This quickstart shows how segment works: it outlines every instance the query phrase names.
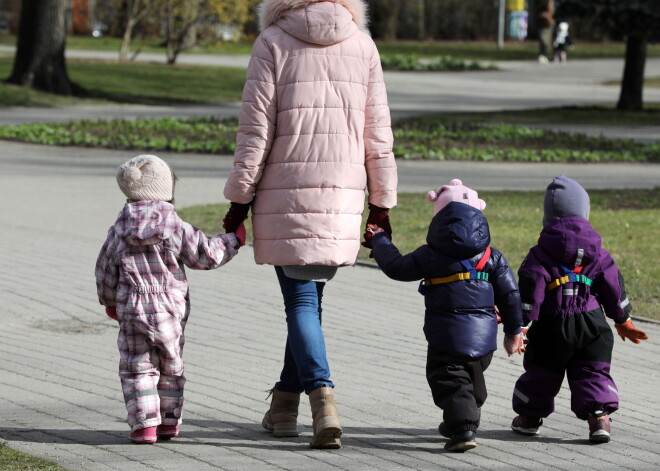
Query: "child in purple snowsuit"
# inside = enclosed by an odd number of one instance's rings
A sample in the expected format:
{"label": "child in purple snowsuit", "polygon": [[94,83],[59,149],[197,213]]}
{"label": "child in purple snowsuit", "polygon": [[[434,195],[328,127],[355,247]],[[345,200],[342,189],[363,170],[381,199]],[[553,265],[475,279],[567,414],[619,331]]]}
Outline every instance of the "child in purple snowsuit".
{"label": "child in purple snowsuit", "polygon": [[610,438],[610,421],[608,415],[619,408],[618,390],[610,374],[610,367],[613,344],[613,333],[604,316],[613,319],[619,335],[636,343],[647,338],[646,334],[634,327],[629,316],[632,308],[625,291],[623,278],[609,253],[601,247],[601,238],[588,221],[590,207],[588,193],[574,180],[561,175],[554,178],[545,193],[543,227],[537,246],[532,248],[519,269],[519,284],[525,324],[533,322],[527,333],[528,343],[524,358],[525,373],[517,380],[513,395],[513,410],[519,414],[512,422],[512,430],[525,435],[536,435],[545,417],[554,412],[554,398],[559,391],[566,373],[571,392],[571,409],[579,419],[588,420],[590,441],[596,443],[608,442]]}
{"label": "child in purple snowsuit", "polygon": [[120,355],[119,374],[131,429],[131,440],[136,443],[155,443],[157,438],[168,439],[178,436],[184,397],[184,368],[181,356],[184,343],[184,330],[190,310],[189,290],[184,267],[207,270],[217,268],[230,260],[245,240],[244,230],[208,238],[199,230],[179,218],[172,205],[175,177],[165,161],[153,155],[140,155],[120,166],[117,175],[118,185],[128,200],[108,234],[97,260],[95,272],[99,300],[106,308],[107,315],[119,322],[118,344]]}

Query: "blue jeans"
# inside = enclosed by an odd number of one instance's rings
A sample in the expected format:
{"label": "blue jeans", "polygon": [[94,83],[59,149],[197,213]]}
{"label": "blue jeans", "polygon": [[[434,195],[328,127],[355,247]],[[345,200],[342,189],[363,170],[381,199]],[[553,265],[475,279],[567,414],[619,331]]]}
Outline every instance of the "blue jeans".
{"label": "blue jeans", "polygon": [[335,387],[330,378],[330,372],[327,360],[324,337],[321,327],[321,301],[325,283],[321,282],[298,280],[287,277],[280,266],[275,267],[283,296],[287,322],[288,333],[285,351],[284,363],[279,382],[275,384],[275,389],[285,392],[296,393],[304,392],[308,394],[319,387]]}

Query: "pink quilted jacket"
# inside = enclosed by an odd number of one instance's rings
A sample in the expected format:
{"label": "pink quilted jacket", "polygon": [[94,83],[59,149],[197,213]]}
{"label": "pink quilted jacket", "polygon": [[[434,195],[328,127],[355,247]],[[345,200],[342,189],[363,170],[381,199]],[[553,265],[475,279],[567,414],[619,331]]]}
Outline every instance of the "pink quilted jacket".
{"label": "pink quilted jacket", "polygon": [[395,207],[397,178],[389,111],[379,55],[373,40],[360,29],[365,23],[365,6],[361,0],[266,0],[261,4],[260,19],[262,32],[255,42],[244,88],[234,165],[224,189],[225,198],[238,203],[253,202],[252,213],[255,261],[260,264],[345,266],[355,263],[361,240],[361,215],[364,209],[366,188],[370,204],[385,208]]}

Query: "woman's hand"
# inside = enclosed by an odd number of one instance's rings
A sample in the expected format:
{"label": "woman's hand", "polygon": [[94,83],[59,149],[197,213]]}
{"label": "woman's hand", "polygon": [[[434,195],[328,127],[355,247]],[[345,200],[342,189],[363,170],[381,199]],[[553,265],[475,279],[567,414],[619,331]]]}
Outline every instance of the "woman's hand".
{"label": "woman's hand", "polygon": [[231,232],[235,233],[239,227],[247,218],[251,203],[245,204],[231,202],[230,207],[228,211],[223,219],[223,227],[227,233]]}

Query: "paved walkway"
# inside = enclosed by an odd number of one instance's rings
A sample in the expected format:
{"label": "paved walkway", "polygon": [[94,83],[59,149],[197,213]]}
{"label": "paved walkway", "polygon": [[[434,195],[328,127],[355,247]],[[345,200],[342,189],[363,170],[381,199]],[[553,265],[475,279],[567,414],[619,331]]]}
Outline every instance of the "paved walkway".
{"label": "paved walkway", "polygon": [[[95,295],[93,266],[107,229],[124,202],[114,180],[114,169],[133,153],[43,147],[2,143],[0,154],[0,199],[3,203],[0,221],[0,289],[2,328],[0,332],[0,437],[13,448],[55,461],[70,470],[311,470],[478,469],[653,470],[660,460],[657,432],[660,422],[656,409],[660,364],[659,324],[642,324],[652,340],[638,346],[616,340],[612,373],[620,389],[622,410],[613,417],[613,441],[596,447],[587,442],[587,426],[571,414],[568,388],[564,387],[559,394],[556,413],[547,420],[541,436],[530,440],[510,432],[512,385],[522,369],[520,356],[509,358],[499,349],[486,375],[490,394],[484,409],[477,449],[459,456],[442,451],[444,440],[435,432],[442,415],[432,402],[424,374],[423,303],[413,283],[394,283],[375,269],[362,266],[342,269],[326,289],[324,321],[330,360],[345,435],[342,449],[335,451],[310,450],[311,420],[306,399],[301,403],[300,438],[276,439],[261,430],[260,421],[267,406],[266,393],[278,376],[286,336],[281,301],[272,267],[255,265],[248,246],[227,266],[212,272],[189,272],[193,305],[186,346],[187,401],[181,439],[146,447],[130,444],[117,372],[116,324],[105,317]],[[229,158],[194,156],[165,156],[173,159],[181,178],[176,191],[179,206],[219,200]]]}

